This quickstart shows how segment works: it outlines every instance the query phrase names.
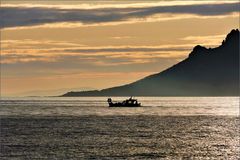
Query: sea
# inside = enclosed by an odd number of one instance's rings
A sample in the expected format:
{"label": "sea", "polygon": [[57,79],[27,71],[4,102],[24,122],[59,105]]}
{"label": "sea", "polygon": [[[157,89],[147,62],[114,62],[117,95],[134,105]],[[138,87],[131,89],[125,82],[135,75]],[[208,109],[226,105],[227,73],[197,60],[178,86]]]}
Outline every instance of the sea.
{"label": "sea", "polygon": [[[0,103],[0,115],[27,115],[32,116],[36,115],[41,116],[72,116],[95,115],[101,116],[112,115],[160,115],[158,116],[165,115],[179,116],[190,115],[228,115],[239,116],[239,97],[136,97],[143,107],[135,108],[109,108],[107,101],[108,97],[18,97],[12,98],[1,98]],[[113,101],[122,101],[130,97],[112,97]]]}
{"label": "sea", "polygon": [[[14,98],[1,98],[0,105],[0,159],[6,160],[47,159],[69,159],[73,160],[90,159],[123,160],[127,159],[134,160],[160,159],[167,160],[185,160],[226,159],[233,160],[240,159],[240,147],[239,143],[240,139],[239,130],[240,123],[239,118],[239,97],[136,97],[143,107],[135,108],[109,108],[107,102],[107,97],[22,97]],[[122,101],[130,97],[112,97],[113,101]]]}

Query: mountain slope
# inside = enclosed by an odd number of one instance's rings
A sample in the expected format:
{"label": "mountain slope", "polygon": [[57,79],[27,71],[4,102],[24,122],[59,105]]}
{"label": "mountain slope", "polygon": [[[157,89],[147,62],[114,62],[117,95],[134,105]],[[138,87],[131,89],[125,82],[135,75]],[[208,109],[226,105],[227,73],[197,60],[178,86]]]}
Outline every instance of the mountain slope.
{"label": "mountain slope", "polygon": [[101,91],[71,92],[66,93],[62,96],[132,96],[130,95],[137,96],[235,96],[239,95],[239,30],[237,29],[231,31],[223,42],[222,45],[216,48],[210,49],[200,46],[196,46],[186,59],[164,71],[157,74],[151,75],[145,78],[130,84],[101,90]]}

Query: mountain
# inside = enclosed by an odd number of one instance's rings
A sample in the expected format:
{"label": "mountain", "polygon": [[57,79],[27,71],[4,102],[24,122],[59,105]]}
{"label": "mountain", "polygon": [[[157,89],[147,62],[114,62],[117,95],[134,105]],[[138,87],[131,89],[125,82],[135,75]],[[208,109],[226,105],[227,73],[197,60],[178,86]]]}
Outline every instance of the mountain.
{"label": "mountain", "polygon": [[133,83],[121,86],[99,90],[80,92],[69,92],[61,96],[238,96],[239,94],[239,30],[237,29],[231,31],[226,38],[219,47],[206,49],[205,47],[199,45],[194,47],[192,51],[186,59],[175,65],[161,72],[144,78]]}

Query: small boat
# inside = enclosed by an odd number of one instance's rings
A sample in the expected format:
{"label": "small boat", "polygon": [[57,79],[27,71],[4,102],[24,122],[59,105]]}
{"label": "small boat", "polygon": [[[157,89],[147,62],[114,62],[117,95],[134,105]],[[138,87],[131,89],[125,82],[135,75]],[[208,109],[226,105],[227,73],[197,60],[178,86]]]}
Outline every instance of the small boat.
{"label": "small boat", "polygon": [[137,99],[133,99],[131,96],[130,98],[122,102],[117,102],[113,103],[111,98],[108,98],[107,103],[108,101],[109,107],[140,107],[141,105],[141,103],[138,103]]}

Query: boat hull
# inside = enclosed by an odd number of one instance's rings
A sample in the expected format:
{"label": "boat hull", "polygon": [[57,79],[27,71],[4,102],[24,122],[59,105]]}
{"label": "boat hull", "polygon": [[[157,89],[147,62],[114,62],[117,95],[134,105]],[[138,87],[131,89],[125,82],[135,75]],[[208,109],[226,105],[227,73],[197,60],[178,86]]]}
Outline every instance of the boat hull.
{"label": "boat hull", "polygon": [[141,104],[136,104],[132,105],[128,104],[126,105],[117,103],[116,103],[109,104],[109,107],[141,107]]}

